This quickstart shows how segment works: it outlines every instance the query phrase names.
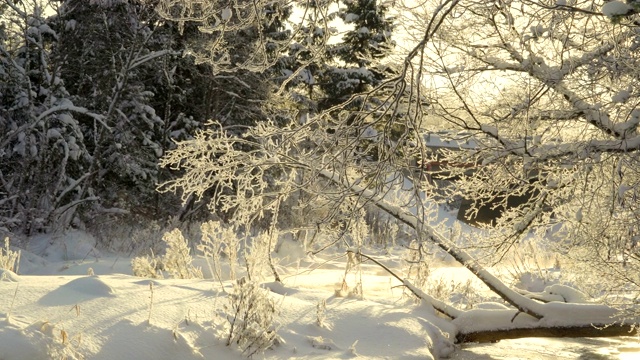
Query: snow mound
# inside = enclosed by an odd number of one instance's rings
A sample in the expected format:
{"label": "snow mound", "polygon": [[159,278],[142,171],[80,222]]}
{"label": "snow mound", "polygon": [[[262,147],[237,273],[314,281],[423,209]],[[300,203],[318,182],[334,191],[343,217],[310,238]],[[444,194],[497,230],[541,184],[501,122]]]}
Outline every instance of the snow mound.
{"label": "snow mound", "polygon": [[162,286],[162,283],[158,281],[151,279],[143,279],[145,280],[141,280],[133,282],[133,284],[139,285],[148,286],[152,283],[154,287],[157,287]]}
{"label": "snow mound", "polygon": [[91,300],[96,298],[111,297],[115,296],[115,290],[97,276],[88,276],[75,279],[61,286],[42,297],[39,302],[44,305],[54,306],[59,305],[64,305],[75,304],[79,302]]}
{"label": "snow mound", "polygon": [[19,261],[18,267],[20,274],[24,275],[26,274],[30,274],[32,271],[41,269],[48,265],[47,260],[29,251],[25,250],[21,250],[21,255]]}
{"label": "snow mound", "polygon": [[18,275],[11,271],[10,270],[0,269],[0,281],[13,282],[19,282],[20,278]]}
{"label": "snow mound", "polygon": [[286,286],[279,282],[271,282],[267,283],[264,283],[261,285],[270,291],[276,294],[283,295],[290,295],[298,292],[298,290],[290,287],[286,287]]}
{"label": "snow mound", "polygon": [[308,340],[311,346],[316,349],[324,350],[328,351],[339,350],[341,349],[330,339],[326,339],[321,336],[311,337],[311,335],[308,339]]}
{"label": "snow mound", "polygon": [[543,277],[538,274],[529,272],[523,272],[520,276],[517,282],[516,281],[515,287],[524,290],[528,292],[542,292],[551,285],[553,285],[556,281],[556,280]]}
{"label": "snow mound", "polygon": [[35,330],[35,326],[27,329],[22,329],[12,324],[4,323],[0,328],[0,359],[4,359],[8,360],[13,359],[31,359],[36,360],[40,359],[44,360],[49,358],[46,349],[46,341],[43,333]]}
{"label": "snow mound", "polygon": [[529,298],[540,300],[546,303],[555,302],[578,304],[584,304],[589,302],[586,294],[570,286],[561,284],[554,284],[545,287],[542,291],[530,292],[525,290],[521,290],[520,293]]}
{"label": "snow mound", "polygon": [[115,291],[108,285],[104,282],[97,276],[87,276],[89,277],[80,278],[73,280],[66,284],[61,287],[69,290],[88,294],[96,296],[109,296],[113,295]]}
{"label": "snow mound", "polygon": [[545,288],[543,292],[550,295],[554,295],[560,298],[559,300],[564,302],[571,303],[587,303],[587,295],[580,291],[576,289],[566,285],[559,284],[555,284]]}

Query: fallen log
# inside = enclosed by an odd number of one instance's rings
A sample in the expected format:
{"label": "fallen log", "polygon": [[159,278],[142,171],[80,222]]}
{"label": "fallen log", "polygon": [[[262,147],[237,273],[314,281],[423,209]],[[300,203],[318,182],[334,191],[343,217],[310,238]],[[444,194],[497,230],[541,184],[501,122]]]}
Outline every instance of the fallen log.
{"label": "fallen log", "polygon": [[496,342],[500,340],[513,339],[532,337],[550,337],[554,338],[573,337],[605,337],[632,336],[638,334],[638,327],[634,324],[608,324],[606,325],[599,325],[563,326],[496,329],[466,332],[462,331],[456,335],[456,343],[485,342]]}

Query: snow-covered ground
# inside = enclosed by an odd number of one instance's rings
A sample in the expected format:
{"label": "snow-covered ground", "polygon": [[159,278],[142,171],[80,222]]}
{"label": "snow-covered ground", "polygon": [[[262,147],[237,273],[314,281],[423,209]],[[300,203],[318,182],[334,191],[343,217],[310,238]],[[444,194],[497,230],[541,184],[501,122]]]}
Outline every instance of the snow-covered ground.
{"label": "snow-covered ground", "polygon": [[[132,276],[131,259],[94,249],[95,240],[80,231],[55,238],[41,236],[30,240],[28,251],[23,250],[18,274],[2,271],[0,286],[0,360],[34,359],[243,359],[238,347],[225,345],[226,317],[222,315],[231,287],[231,281],[221,282],[208,279],[169,279],[153,280]],[[292,257],[297,251],[290,249],[279,254],[283,284],[267,283],[263,284],[279,309],[276,326],[281,342],[271,350],[253,357],[269,359],[432,359],[431,349],[437,349],[435,356],[448,355],[453,359],[640,359],[640,343],[637,338],[563,339],[524,339],[503,341],[493,344],[470,344],[452,347],[446,344],[446,332],[434,333],[434,322],[439,322],[430,307],[418,304],[404,293],[397,280],[373,264],[362,264],[363,298],[347,295],[361,277],[352,271],[347,277],[348,289],[342,286],[346,261],[337,251],[332,255]],[[439,279],[445,284],[465,284],[470,277],[465,269],[445,262],[432,269],[432,279]],[[400,250],[380,254],[387,266],[402,273],[404,264]],[[206,268],[202,259],[196,258],[196,264]],[[446,324],[436,324],[441,329],[446,329]]]}

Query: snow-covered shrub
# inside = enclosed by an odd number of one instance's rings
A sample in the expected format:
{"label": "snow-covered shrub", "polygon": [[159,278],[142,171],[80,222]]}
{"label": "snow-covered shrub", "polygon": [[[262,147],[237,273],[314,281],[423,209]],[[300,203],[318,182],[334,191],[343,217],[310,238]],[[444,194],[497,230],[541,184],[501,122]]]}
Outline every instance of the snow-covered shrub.
{"label": "snow-covered shrub", "polygon": [[327,323],[326,318],[326,299],[321,299],[316,306],[316,319],[315,323],[318,327],[327,329],[331,330],[331,326]]}
{"label": "snow-covered shrub", "polygon": [[369,238],[370,230],[368,225],[365,219],[365,212],[362,208],[357,213],[349,229],[350,229],[351,236],[353,241],[352,246],[360,248],[366,244],[366,242]]}
{"label": "snow-covered shrub", "polygon": [[0,269],[7,270],[14,272],[16,272],[18,263],[20,256],[20,251],[11,251],[10,246],[9,238],[7,236],[4,240],[4,248],[0,248]]}
{"label": "snow-covered shrub", "polygon": [[[351,251],[347,252],[347,262],[345,267],[345,271],[340,288],[336,289],[334,293],[335,297],[345,297],[350,296],[361,299],[363,298],[362,277],[362,269],[360,265],[362,261],[361,256]],[[355,284],[352,288],[348,284],[347,279],[349,275],[355,268],[353,272],[355,280]]]}
{"label": "snow-covered shrub", "polygon": [[238,243],[236,234],[233,228],[223,226],[219,221],[209,221],[201,224],[201,242],[197,247],[204,257],[207,262],[210,271],[213,276],[222,282],[223,277],[222,272],[222,257],[226,254],[229,264],[229,277],[232,281],[236,279],[236,273],[235,269],[238,261],[237,250]]}
{"label": "snow-covered shrub", "polygon": [[199,278],[203,277],[201,269],[197,268],[192,265],[192,258],[190,254],[190,249],[187,241],[180,230],[176,228],[174,230],[166,232],[161,239],[166,245],[166,252],[164,256],[155,256],[152,250],[151,256],[146,256],[136,257],[132,259],[132,269],[135,276],[151,278],[163,278],[162,270],[168,272],[170,277],[182,279]]}
{"label": "snow-covered shrub", "polygon": [[505,258],[505,268],[509,273],[514,281],[518,281],[525,275],[532,275],[544,282],[551,280],[551,272],[559,261],[557,257],[553,258],[540,246],[535,244],[531,241],[513,247],[513,248]]}
{"label": "snow-covered shrub", "polygon": [[250,357],[255,354],[267,350],[277,343],[278,338],[274,324],[274,318],[278,310],[274,301],[269,296],[269,292],[259,286],[256,282],[248,281],[243,277],[235,283],[233,289],[228,298],[228,303],[225,307],[229,329],[226,341],[227,346],[234,344],[238,346],[242,353]]}
{"label": "snow-covered shrub", "polygon": [[150,251],[157,254],[162,250],[164,250],[164,245],[161,240],[163,235],[168,229],[163,226],[157,221],[151,221],[143,227],[138,227],[133,230],[127,245],[130,246],[130,251],[134,253],[138,250],[143,249],[146,251]]}
{"label": "snow-covered shrub", "polygon": [[143,257],[137,257],[133,258],[131,263],[134,276],[149,278],[163,278],[162,272],[160,271],[161,263],[159,258],[151,256],[152,257],[145,256]]}
{"label": "snow-covered shrub", "polygon": [[245,255],[247,270],[251,279],[263,279],[270,269],[275,276],[275,268],[272,261],[271,254],[276,244],[279,234],[278,230],[273,229],[273,232],[262,232],[253,238],[249,248]]}
{"label": "snow-covered shrub", "polygon": [[162,259],[162,263],[164,270],[168,272],[172,277],[182,279],[199,278],[203,278],[201,270],[193,266],[188,243],[180,230],[176,228],[163,236],[163,240],[168,246],[165,254]]}
{"label": "snow-covered shrub", "polygon": [[471,309],[477,304],[487,300],[483,298],[480,291],[475,287],[471,279],[466,279],[466,281],[457,281],[453,279],[449,280],[442,278],[432,279],[427,283],[425,292],[437,299],[443,299],[459,308]]}

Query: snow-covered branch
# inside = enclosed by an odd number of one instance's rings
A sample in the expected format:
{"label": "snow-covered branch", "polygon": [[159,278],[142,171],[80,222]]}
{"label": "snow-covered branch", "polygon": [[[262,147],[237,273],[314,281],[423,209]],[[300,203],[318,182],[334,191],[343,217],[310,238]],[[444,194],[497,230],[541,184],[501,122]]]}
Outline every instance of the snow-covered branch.
{"label": "snow-covered branch", "polygon": [[140,57],[135,58],[129,66],[128,64],[128,71],[134,70],[136,68],[148,62],[163,56],[170,55],[178,55],[181,53],[168,49],[162,50],[151,52]]}
{"label": "snow-covered branch", "polygon": [[356,255],[360,256],[373,262],[377,265],[381,267],[391,275],[401,282],[406,287],[418,298],[431,304],[434,308],[450,318],[455,319],[463,313],[454,307],[449,305],[442,301],[435,298],[421,290],[408,280],[400,277],[396,273],[374,258],[361,252],[357,252]]}
{"label": "snow-covered branch", "polygon": [[53,114],[59,112],[70,111],[86,115],[94,119],[99,123],[103,125],[107,130],[111,130],[109,126],[104,121],[104,116],[92,112],[85,108],[75,106],[69,103],[51,107],[39,114],[38,115],[34,122],[26,122],[16,129],[5,135],[2,143],[0,143],[0,148],[4,148],[20,134],[29,129],[36,127],[40,121]]}
{"label": "snow-covered branch", "polygon": [[69,103],[66,103],[49,108],[37,116],[36,121],[40,121],[48,116],[58,112],[69,111],[89,116],[98,122],[108,130],[111,130],[109,126],[104,122],[104,116],[94,113],[87,109],[82,107],[75,106]]}

